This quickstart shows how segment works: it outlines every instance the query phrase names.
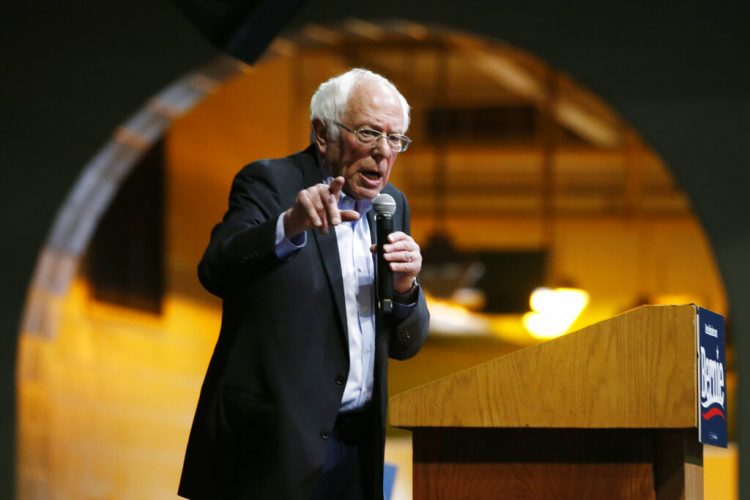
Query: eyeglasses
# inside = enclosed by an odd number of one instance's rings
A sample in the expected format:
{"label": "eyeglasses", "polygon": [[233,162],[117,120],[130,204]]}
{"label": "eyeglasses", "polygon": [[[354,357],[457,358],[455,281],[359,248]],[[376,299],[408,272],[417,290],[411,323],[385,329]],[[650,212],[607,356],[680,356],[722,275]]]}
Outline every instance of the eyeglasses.
{"label": "eyeglasses", "polygon": [[390,148],[396,152],[405,152],[413,140],[402,134],[386,134],[383,132],[377,131],[367,127],[362,127],[356,130],[348,127],[337,121],[332,122],[342,128],[352,133],[360,144],[368,146],[372,146],[378,142],[383,138],[385,138]]}

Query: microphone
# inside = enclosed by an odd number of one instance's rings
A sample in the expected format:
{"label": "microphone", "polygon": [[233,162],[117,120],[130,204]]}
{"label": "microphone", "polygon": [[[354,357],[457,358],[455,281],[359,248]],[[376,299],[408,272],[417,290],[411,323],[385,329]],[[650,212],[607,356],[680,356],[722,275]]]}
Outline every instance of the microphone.
{"label": "microphone", "polygon": [[393,232],[393,216],[396,210],[396,203],[392,196],[385,194],[379,194],[373,201],[373,208],[376,214],[377,240],[377,290],[378,306],[383,314],[391,314],[393,306],[393,275],[388,263],[384,257],[383,245],[387,243],[387,238],[389,234]]}

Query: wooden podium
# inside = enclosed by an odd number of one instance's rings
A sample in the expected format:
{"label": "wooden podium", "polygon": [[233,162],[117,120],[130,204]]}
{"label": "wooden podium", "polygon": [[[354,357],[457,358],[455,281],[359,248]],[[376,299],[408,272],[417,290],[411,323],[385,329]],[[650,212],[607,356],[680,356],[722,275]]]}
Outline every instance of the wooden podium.
{"label": "wooden podium", "polygon": [[390,404],[390,424],[413,430],[413,499],[703,499],[702,444],[698,441],[697,408],[696,306],[679,306],[644,306],[560,338],[521,350],[391,397]]}

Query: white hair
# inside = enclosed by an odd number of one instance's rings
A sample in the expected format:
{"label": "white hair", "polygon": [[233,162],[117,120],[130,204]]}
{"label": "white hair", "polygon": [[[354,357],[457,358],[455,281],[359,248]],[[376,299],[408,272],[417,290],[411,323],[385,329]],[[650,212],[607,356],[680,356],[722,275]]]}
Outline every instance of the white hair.
{"label": "white hair", "polygon": [[331,139],[336,139],[339,133],[338,128],[333,126],[333,121],[340,121],[346,108],[350,93],[356,85],[365,81],[374,81],[382,84],[396,95],[400,102],[403,113],[404,134],[408,128],[410,121],[410,108],[406,100],[391,81],[380,75],[366,69],[356,68],[331,78],[320,85],[312,97],[310,104],[310,118],[311,122],[317,119],[325,123]]}

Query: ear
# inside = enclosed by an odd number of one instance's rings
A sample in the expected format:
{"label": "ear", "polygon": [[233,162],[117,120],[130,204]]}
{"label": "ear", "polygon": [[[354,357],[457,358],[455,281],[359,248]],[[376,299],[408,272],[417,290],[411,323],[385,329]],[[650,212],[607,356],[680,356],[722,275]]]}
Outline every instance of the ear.
{"label": "ear", "polygon": [[318,148],[321,155],[325,155],[327,148],[328,143],[327,132],[327,128],[324,122],[317,118],[313,120],[311,125],[312,127],[313,139]]}

